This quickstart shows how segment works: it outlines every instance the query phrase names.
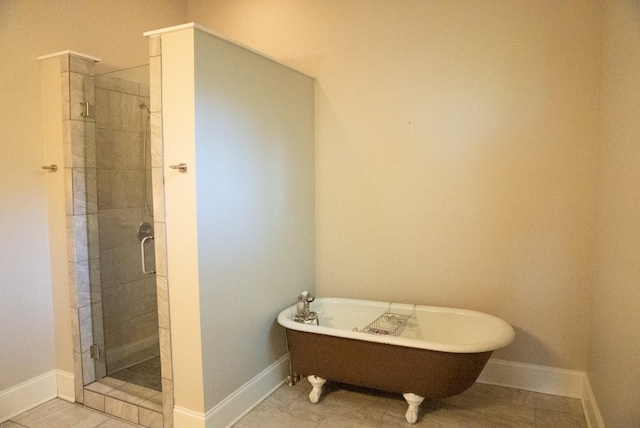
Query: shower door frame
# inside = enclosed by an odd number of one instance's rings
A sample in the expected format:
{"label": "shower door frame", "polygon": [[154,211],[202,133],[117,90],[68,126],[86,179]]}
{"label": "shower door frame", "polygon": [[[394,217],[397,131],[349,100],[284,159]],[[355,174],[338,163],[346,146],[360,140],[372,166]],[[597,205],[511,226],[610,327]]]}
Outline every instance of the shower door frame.
{"label": "shower door frame", "polygon": [[[87,397],[95,397],[95,391],[85,388],[102,376],[104,364],[92,357],[93,346],[100,335],[100,327],[92,321],[92,311],[101,312],[99,285],[99,264],[97,210],[97,187],[95,157],[95,123],[90,111],[95,102],[93,88],[86,84],[94,74],[94,66],[98,58],[71,51],[65,51],[37,58],[48,66],[42,80],[44,90],[56,92],[55,84],[61,84],[61,98],[43,99],[44,112],[53,111],[44,127],[46,152],[55,154],[64,185],[64,201],[60,201],[59,193],[54,188],[55,200],[50,202],[50,208],[57,210],[64,204],[66,228],[66,243],[51,240],[52,261],[54,256],[66,251],[68,261],[65,268],[55,267],[65,273],[68,286],[73,350],[73,369],[74,398],[60,393],[65,398],[87,405]],[[162,383],[162,411],[164,427],[173,427],[173,388],[168,291],[166,272],[166,248],[162,167],[162,155],[160,37],[150,37],[151,137],[152,181],[155,235],[156,277]],[[61,79],[56,81],[49,70],[59,70]],[[48,191],[58,185],[60,177],[56,176],[56,183],[48,187]],[[59,219],[59,213],[51,213],[50,218]],[[51,100],[62,103],[57,107],[51,104]],[[136,418],[138,418],[138,406],[134,405]],[[55,124],[56,119],[62,119],[62,123]]]}

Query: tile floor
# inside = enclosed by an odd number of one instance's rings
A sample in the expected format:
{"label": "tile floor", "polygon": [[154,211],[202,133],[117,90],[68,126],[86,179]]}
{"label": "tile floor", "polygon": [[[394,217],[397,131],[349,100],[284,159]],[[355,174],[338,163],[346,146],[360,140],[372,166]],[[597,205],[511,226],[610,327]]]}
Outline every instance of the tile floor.
{"label": "tile floor", "polygon": [[[283,386],[238,422],[236,428],[272,428],[294,427],[341,428],[382,427],[386,428],[411,427],[403,418],[408,406],[401,395],[385,393],[328,382],[325,386],[319,403],[313,405],[307,398],[312,386],[304,379],[293,387]],[[415,427],[547,427],[562,428],[587,427],[580,400],[476,383],[463,394],[436,402],[423,402]]]}
{"label": "tile floor", "polygon": [[[384,393],[328,382],[323,389],[321,400],[318,404],[311,404],[307,397],[311,387],[304,379],[293,387],[283,386],[238,422],[236,428],[303,427],[333,428],[390,427],[410,427],[403,418],[407,406],[400,395]],[[463,394],[434,403],[424,401],[415,427],[540,427],[570,428],[587,426],[579,400],[483,384],[476,384]],[[89,428],[139,427],[82,406],[55,399],[0,424],[0,428],[64,428],[68,427]]]}

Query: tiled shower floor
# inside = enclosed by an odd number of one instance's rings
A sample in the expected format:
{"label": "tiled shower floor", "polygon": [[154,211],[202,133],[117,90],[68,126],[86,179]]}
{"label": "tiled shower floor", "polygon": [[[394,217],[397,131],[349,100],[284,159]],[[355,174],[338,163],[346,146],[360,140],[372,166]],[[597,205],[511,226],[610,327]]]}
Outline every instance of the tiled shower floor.
{"label": "tiled shower floor", "polygon": [[[236,424],[235,428],[306,427],[322,428],[411,427],[403,418],[407,407],[401,396],[356,388],[329,382],[325,385],[321,401],[317,404],[311,404],[307,397],[311,387],[305,379],[293,387],[282,386]],[[482,384],[476,384],[463,394],[435,403],[423,403],[418,420],[414,427],[515,427],[583,428],[587,426],[583,413],[580,400]],[[76,404],[55,399],[0,424],[0,428],[72,427],[93,428],[139,427],[121,420]]]}
{"label": "tiled shower floor", "polygon": [[161,391],[162,387],[162,383],[160,367],[160,358],[159,356],[130,367],[108,375],[111,378],[127,382],[131,384],[137,385],[158,391]]}

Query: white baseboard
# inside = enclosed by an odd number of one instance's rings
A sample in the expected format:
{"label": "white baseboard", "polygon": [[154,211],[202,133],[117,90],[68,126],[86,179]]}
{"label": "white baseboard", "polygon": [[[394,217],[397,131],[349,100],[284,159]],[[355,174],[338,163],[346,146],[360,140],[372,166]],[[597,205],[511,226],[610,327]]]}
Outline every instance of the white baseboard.
{"label": "white baseboard", "polygon": [[285,355],[252,379],[204,414],[185,409],[178,406],[174,406],[174,427],[208,428],[230,427],[244,416],[282,385],[289,369],[288,356]]}
{"label": "white baseboard", "polygon": [[60,398],[70,402],[75,402],[75,392],[74,375],[75,374],[60,370],[56,370],[57,395],[59,399]]}
{"label": "white baseboard", "polygon": [[204,414],[192,411],[188,409],[182,408],[178,406],[174,406],[173,417],[174,427],[205,428],[205,418]]}
{"label": "white baseboard", "polygon": [[285,355],[260,373],[213,408],[208,411],[205,416],[207,428],[230,427],[238,421],[282,385],[289,370],[289,364],[288,355]]}
{"label": "white baseboard", "polygon": [[604,428],[604,424],[586,373],[581,371],[576,371],[494,359],[490,359],[479,377],[478,382],[549,394],[581,399],[586,420],[589,428]]}
{"label": "white baseboard", "polygon": [[574,398],[582,398],[586,374],[584,372],[508,361],[495,359],[490,359],[479,377],[477,382],[521,389],[531,391]]}
{"label": "white baseboard", "polygon": [[55,369],[49,372],[26,381],[0,392],[0,423],[43,403],[57,397],[57,374]]}
{"label": "white baseboard", "polygon": [[582,402],[586,420],[588,428],[604,428],[605,425],[598,407],[589,381],[588,376],[585,375],[583,393]]}

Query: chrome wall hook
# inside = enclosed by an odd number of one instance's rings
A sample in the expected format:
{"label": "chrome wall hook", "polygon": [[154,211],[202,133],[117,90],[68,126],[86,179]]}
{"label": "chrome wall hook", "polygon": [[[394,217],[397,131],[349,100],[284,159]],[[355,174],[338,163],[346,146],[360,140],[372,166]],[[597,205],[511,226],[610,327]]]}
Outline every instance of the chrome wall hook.
{"label": "chrome wall hook", "polygon": [[176,165],[170,165],[169,168],[178,170],[181,172],[186,172],[187,170],[187,165],[184,163],[180,163]]}
{"label": "chrome wall hook", "polygon": [[46,170],[49,172],[56,172],[58,168],[56,164],[52,164],[50,165],[46,165],[41,167],[41,169]]}

